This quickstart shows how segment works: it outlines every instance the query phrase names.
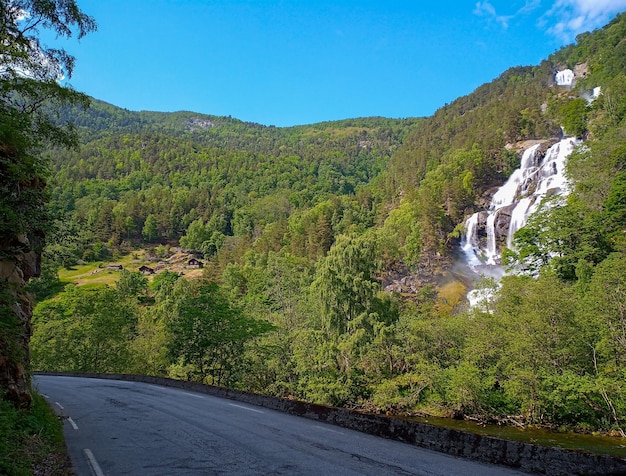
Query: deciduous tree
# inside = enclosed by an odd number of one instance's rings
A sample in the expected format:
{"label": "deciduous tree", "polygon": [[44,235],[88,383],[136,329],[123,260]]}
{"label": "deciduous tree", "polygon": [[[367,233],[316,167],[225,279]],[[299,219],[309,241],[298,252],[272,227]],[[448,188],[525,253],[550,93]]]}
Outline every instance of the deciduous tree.
{"label": "deciduous tree", "polygon": [[190,364],[193,368],[193,378],[199,381],[213,383],[219,385],[231,385],[235,383],[237,374],[241,369],[244,344],[249,340],[270,330],[272,326],[265,321],[248,318],[240,309],[230,303],[217,284],[203,281],[188,282],[180,280],[177,284],[177,301],[173,317],[167,323],[170,336],[168,346],[170,358],[175,362],[180,361],[183,365]]}

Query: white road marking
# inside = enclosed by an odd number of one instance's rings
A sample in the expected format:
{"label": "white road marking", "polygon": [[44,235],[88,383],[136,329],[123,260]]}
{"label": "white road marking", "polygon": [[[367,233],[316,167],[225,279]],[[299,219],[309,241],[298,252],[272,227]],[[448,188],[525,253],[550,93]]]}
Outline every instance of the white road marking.
{"label": "white road marking", "polygon": [[156,384],[148,384],[156,390],[173,395],[179,395],[181,394],[198,398],[205,398],[205,395],[201,395],[194,393],[183,391],[176,388],[168,387],[163,387]]}
{"label": "white road marking", "polygon": [[190,396],[197,398],[205,398],[201,395],[185,392],[179,392],[177,393],[181,393],[185,395]]}
{"label": "white road marking", "polygon": [[55,403],[60,409],[64,409],[64,408],[59,402],[55,402]]}
{"label": "white road marking", "polygon": [[248,407],[235,404],[231,403],[228,404],[231,406],[232,406],[248,410],[253,412],[260,413],[264,413],[264,412],[259,410],[253,409]]}
{"label": "white road marking", "polygon": [[49,399],[49,396],[45,394],[41,394],[44,398]]}
{"label": "white road marking", "polygon": [[340,434],[344,434],[345,433],[336,430],[330,429],[322,426],[318,426],[316,425],[313,427],[326,431]]}
{"label": "white road marking", "polygon": [[95,476],[105,476],[103,472],[93,454],[90,449],[83,449],[84,453],[90,465]]}
{"label": "white road marking", "polygon": [[74,429],[74,430],[78,430],[78,426],[77,425],[70,416],[67,419],[68,421]]}

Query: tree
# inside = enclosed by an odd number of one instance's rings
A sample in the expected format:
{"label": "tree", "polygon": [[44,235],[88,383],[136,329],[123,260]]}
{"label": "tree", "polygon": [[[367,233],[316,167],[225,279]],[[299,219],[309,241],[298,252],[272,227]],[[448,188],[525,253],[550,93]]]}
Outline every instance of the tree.
{"label": "tree", "polygon": [[43,179],[48,168],[47,161],[36,154],[36,149],[44,143],[68,146],[77,145],[77,136],[71,124],[58,124],[50,118],[51,112],[67,104],[88,105],[88,97],[71,89],[63,87],[57,81],[64,77],[71,77],[75,59],[62,49],[47,48],[42,45],[37,35],[40,28],[51,29],[60,36],[71,37],[75,28],[79,38],[96,29],[94,20],[80,11],[74,0],[3,0],[0,6],[0,144],[2,160],[0,164],[1,187],[0,209],[5,217],[0,232],[24,232],[42,227],[46,218],[43,208]]}
{"label": "tree", "polygon": [[153,214],[149,214],[146,218],[142,231],[142,236],[146,241],[151,242],[155,240],[158,236],[158,230],[156,218]]}
{"label": "tree", "polygon": [[381,284],[374,276],[378,264],[376,235],[371,233],[360,236],[340,235],[324,259],[320,260],[315,279],[311,286],[313,298],[317,300],[321,319],[307,335],[308,349],[301,354],[317,362],[321,371],[312,376],[305,369],[307,361],[298,362],[305,393],[318,401],[324,401],[317,392],[329,392],[333,405],[364,396],[365,388],[363,380],[367,371],[366,357],[374,340],[397,320],[398,313],[393,301],[381,291]]}
{"label": "tree", "polygon": [[204,382],[209,378],[210,383],[221,385],[234,385],[242,360],[244,344],[251,339],[269,331],[272,327],[268,322],[249,318],[239,309],[231,304],[217,284],[204,281],[190,282],[179,280],[177,284],[177,299],[174,314],[167,324],[170,337],[168,345],[168,353],[172,361],[191,366],[192,377],[196,380]]}
{"label": "tree", "polygon": [[136,335],[133,339],[130,346],[132,355],[132,372],[145,375],[150,375],[161,376],[166,374],[167,364],[167,333],[165,327],[165,321],[163,309],[164,305],[161,303],[153,307],[149,307],[141,310],[138,317]]}
{"label": "tree", "polygon": [[549,199],[545,206],[531,216],[526,226],[517,231],[514,238],[516,252],[510,252],[508,258],[511,262],[516,261],[516,266],[530,274],[536,274],[540,268],[548,265],[555,270],[560,278],[568,280],[576,280],[576,268],[580,262],[584,261],[594,264],[601,262],[612,250],[606,219],[603,212],[589,209],[588,203],[573,195],[565,202],[557,197]]}
{"label": "tree", "polygon": [[536,278],[525,276],[507,276],[501,281],[502,287],[489,311],[475,309],[459,370],[466,371],[472,367],[476,369],[479,377],[475,382],[480,390],[475,396],[471,407],[462,410],[498,413],[504,415],[523,415],[523,420],[542,423],[548,421],[557,423],[576,424],[578,418],[586,418],[584,404],[579,404],[577,392],[585,379],[585,371],[590,367],[585,358],[588,352],[581,340],[581,327],[575,318],[577,301],[572,285],[562,281],[553,273],[545,272]]}
{"label": "tree", "polygon": [[201,217],[190,224],[185,235],[180,239],[180,243],[183,248],[195,251],[201,251],[203,243],[209,241],[211,237],[210,231],[208,231]]}
{"label": "tree", "polygon": [[148,288],[148,280],[143,274],[137,271],[130,271],[123,269],[120,272],[119,278],[116,284],[117,291],[125,298],[140,299],[146,292]]}
{"label": "tree", "polygon": [[345,235],[340,235],[326,257],[320,263],[315,280],[312,285],[314,292],[319,296],[322,308],[322,315],[325,327],[340,333],[354,332],[358,326],[356,322],[357,318],[372,311],[376,295],[381,288],[380,283],[372,276],[377,269],[376,250],[376,239],[371,236],[353,237]]}
{"label": "tree", "polygon": [[560,107],[558,112],[561,117],[562,124],[567,134],[578,137],[582,137],[587,131],[587,119],[589,108],[585,99],[579,98],[570,101]]}
{"label": "tree", "polygon": [[92,372],[116,372],[120,373],[128,371],[131,359],[130,346],[136,325],[136,309],[132,302],[123,298],[118,291],[107,287],[88,289],[77,287],[69,287],[68,291],[62,294],[59,299],[38,306],[35,312],[35,330],[32,341],[33,368],[37,370],[46,370]]}
{"label": "tree", "polygon": [[626,384],[624,384],[624,370],[626,366],[626,255],[622,253],[614,253],[596,267],[590,282],[588,291],[582,300],[579,310],[579,318],[585,329],[584,338],[590,350],[590,361],[593,365],[595,391],[601,398],[596,408],[602,408],[603,417],[612,421],[623,436],[626,422]]}
{"label": "tree", "polygon": [[175,284],[179,277],[178,273],[172,272],[166,269],[159,273],[155,275],[151,282],[148,285],[151,291],[156,295],[161,294],[168,295],[172,293]]}
{"label": "tree", "polygon": [[390,212],[384,224],[379,230],[381,246],[386,254],[385,258],[389,261],[403,261],[409,265],[414,265],[418,263],[422,249],[422,239],[420,227],[418,219],[418,209],[415,203],[409,200],[403,200],[399,206]]}
{"label": "tree", "polygon": [[[88,105],[88,96],[62,86],[57,82],[63,77],[71,77],[75,59],[62,49],[44,47],[39,40],[39,28],[51,30],[61,37],[71,37],[75,32],[79,38],[96,29],[95,21],[80,10],[74,0],[1,0],[0,5],[0,218],[0,234],[3,238],[0,244],[0,264],[13,264],[23,272],[23,277],[13,283],[2,295],[11,294],[13,299],[1,300],[1,329],[8,328],[7,335],[20,335],[17,353],[8,351],[15,346],[0,346],[0,389],[2,396],[13,400],[27,407],[30,403],[28,378],[22,368],[29,368],[28,351],[32,305],[23,292],[23,286],[28,278],[37,274],[37,256],[42,250],[44,233],[50,220],[45,205],[45,178],[49,163],[38,152],[43,143],[66,146],[77,144],[77,136],[72,126],[54,122],[49,114],[68,104]],[[19,252],[10,251],[11,243],[17,241],[21,244]],[[15,305],[16,301],[24,303],[19,310]],[[0,282],[6,283],[7,276],[0,276]]]}
{"label": "tree", "polygon": [[93,18],[83,13],[74,0],[2,0],[0,12],[0,38],[0,111],[2,118],[3,133],[12,133],[14,138],[29,149],[46,141],[68,145],[76,144],[76,136],[70,124],[58,125],[50,119],[50,112],[61,106],[69,104],[88,104],[87,96],[60,85],[58,81],[72,76],[75,59],[64,50],[43,46],[38,36],[40,28],[54,31],[60,37],[70,38],[75,32],[79,39],[97,28]]}
{"label": "tree", "polygon": [[[246,350],[246,358],[251,371],[244,382],[244,388],[253,391],[286,397],[295,395],[298,378],[295,371],[294,349],[298,340],[303,337],[302,331],[309,308],[306,292],[313,278],[313,264],[306,259],[291,255],[284,251],[280,253],[256,254],[250,251],[246,256],[246,265],[242,267],[229,266],[224,272],[223,277],[224,282],[230,281],[231,293],[237,301],[243,303],[248,314],[259,319],[266,319],[275,326],[274,330],[254,340]],[[311,361],[305,358],[301,364],[303,371],[316,373],[316,369],[306,368]],[[310,345],[310,341],[305,340],[304,345]]]}

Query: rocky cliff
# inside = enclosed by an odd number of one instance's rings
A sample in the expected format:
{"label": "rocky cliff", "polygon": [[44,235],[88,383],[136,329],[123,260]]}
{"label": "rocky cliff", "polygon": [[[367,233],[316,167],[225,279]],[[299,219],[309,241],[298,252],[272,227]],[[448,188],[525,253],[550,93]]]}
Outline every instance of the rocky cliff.
{"label": "rocky cliff", "polygon": [[[0,146],[0,194],[1,216],[0,255],[0,396],[15,403],[19,407],[28,407],[31,401],[30,390],[30,379],[28,374],[29,350],[29,342],[31,334],[31,321],[33,305],[32,298],[26,293],[24,288],[27,281],[40,273],[40,250],[43,243],[43,233],[35,230],[39,227],[33,224],[22,226],[22,221],[28,221],[29,216],[27,212],[34,199],[38,207],[43,201],[44,182],[37,177],[14,173],[20,162],[20,157],[9,148]],[[29,229],[28,236],[19,229]]]}

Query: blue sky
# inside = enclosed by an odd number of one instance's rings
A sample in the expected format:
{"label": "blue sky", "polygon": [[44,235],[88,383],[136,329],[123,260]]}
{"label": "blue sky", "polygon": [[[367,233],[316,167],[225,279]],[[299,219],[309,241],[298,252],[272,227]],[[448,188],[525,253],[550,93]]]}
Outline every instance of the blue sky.
{"label": "blue sky", "polygon": [[[620,11],[626,11],[626,0],[525,0],[518,1],[384,0],[273,0],[78,0],[80,7],[98,21],[98,31],[82,39],[61,43],[64,48],[78,59],[70,85],[94,97],[131,110],[172,111],[185,110],[218,115],[229,115],[242,120],[280,127],[363,116],[410,117],[431,115],[436,109],[498,76],[510,66],[535,65],[565,44],[572,42],[578,33],[603,26]],[[48,46],[60,44],[49,40]]]}

